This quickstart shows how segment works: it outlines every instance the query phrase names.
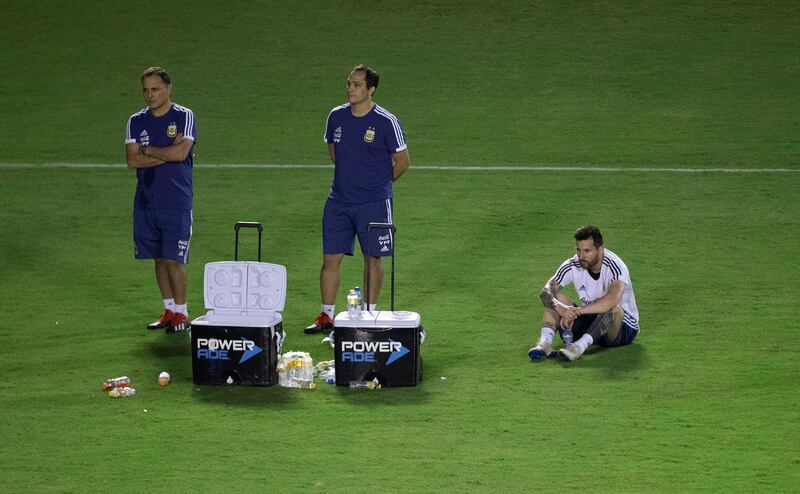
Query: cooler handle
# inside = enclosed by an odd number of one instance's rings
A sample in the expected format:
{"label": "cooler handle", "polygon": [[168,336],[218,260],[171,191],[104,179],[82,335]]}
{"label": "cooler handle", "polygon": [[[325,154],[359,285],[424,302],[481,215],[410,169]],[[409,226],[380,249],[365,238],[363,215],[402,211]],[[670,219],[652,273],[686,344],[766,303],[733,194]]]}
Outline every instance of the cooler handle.
{"label": "cooler handle", "polygon": [[[394,309],[395,273],[394,236],[397,227],[391,223],[369,223],[367,230],[366,251],[369,257],[369,239],[370,237],[369,232],[374,228],[390,229],[393,235],[392,241],[393,243],[393,252],[391,264],[391,302],[390,306],[392,313]],[[371,273],[371,269],[367,269],[367,282],[365,299],[367,306],[367,310],[369,310],[370,296]]]}
{"label": "cooler handle", "polygon": [[238,255],[239,233],[240,228],[256,228],[258,231],[258,262],[261,262],[262,236],[263,228],[260,222],[245,221],[241,221],[234,224],[235,236],[235,261],[238,261]]}

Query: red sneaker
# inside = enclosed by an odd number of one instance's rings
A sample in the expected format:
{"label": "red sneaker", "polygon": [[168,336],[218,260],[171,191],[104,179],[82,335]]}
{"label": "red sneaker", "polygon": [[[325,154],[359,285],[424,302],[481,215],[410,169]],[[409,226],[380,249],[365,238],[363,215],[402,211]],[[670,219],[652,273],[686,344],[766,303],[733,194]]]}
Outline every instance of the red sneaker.
{"label": "red sneaker", "polygon": [[186,316],[181,313],[173,313],[173,317],[171,319],[169,323],[169,327],[165,328],[167,333],[174,333],[191,329],[191,324],[187,316]]}
{"label": "red sneaker", "polygon": [[147,325],[147,330],[156,330],[166,328],[170,325],[170,320],[174,317],[175,313],[167,309],[157,320]]}
{"label": "red sneaker", "polygon": [[314,334],[326,331],[329,331],[333,329],[333,322],[327,313],[323,312],[315,319],[313,324],[305,328],[304,332],[307,334]]}

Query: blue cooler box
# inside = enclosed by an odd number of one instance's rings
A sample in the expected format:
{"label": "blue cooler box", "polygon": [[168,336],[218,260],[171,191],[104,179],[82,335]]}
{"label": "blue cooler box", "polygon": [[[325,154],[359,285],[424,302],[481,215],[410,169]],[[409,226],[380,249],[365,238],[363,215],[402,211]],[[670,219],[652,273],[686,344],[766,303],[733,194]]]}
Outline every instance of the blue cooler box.
{"label": "blue cooler box", "polygon": [[418,313],[403,311],[364,311],[359,318],[350,318],[347,312],[338,313],[334,320],[333,340],[334,344],[336,380],[337,386],[348,386],[351,381],[368,381],[377,378],[383,387],[416,386],[422,379],[422,362],[420,348],[425,336]]}
{"label": "blue cooler box", "polygon": [[285,336],[280,311],[284,309],[286,284],[286,270],[284,266],[269,263],[245,261],[223,261],[206,264],[204,275],[204,301],[208,313],[192,321],[191,342],[193,383],[204,385],[236,384],[250,386],[269,386],[277,383],[277,358]]}

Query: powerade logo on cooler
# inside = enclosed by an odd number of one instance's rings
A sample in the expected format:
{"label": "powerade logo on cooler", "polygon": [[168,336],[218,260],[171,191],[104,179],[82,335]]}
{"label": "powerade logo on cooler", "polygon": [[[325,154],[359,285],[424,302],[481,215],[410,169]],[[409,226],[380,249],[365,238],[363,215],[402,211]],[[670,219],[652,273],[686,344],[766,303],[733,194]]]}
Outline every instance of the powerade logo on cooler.
{"label": "powerade logo on cooler", "polygon": [[238,364],[240,364],[248,360],[264,350],[259,347],[252,341],[242,337],[240,340],[234,340],[211,338],[197,338],[197,344],[196,355],[198,359],[217,360],[230,360],[229,351],[243,352]]}
{"label": "powerade logo on cooler", "polygon": [[352,341],[343,341],[340,343],[341,347],[341,357],[343,362],[353,362],[357,363],[364,362],[376,362],[376,353],[390,353],[385,365],[390,365],[408,353],[410,351],[399,342],[389,339],[388,341],[374,342]]}

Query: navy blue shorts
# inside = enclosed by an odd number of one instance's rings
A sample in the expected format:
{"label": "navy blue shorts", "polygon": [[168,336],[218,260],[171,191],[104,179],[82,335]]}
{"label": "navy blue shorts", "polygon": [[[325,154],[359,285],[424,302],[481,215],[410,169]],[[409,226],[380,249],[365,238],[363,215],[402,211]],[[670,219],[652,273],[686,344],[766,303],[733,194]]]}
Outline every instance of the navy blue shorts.
{"label": "navy blue shorts", "polygon": [[133,231],[135,255],[135,259],[163,259],[172,260],[182,264],[188,264],[190,239],[192,231],[192,211],[180,209],[134,209],[134,224]]}
{"label": "navy blue shorts", "polygon": [[[388,199],[360,204],[349,204],[330,198],[325,203],[323,215],[323,255],[336,254],[354,255],[355,236],[359,238],[362,254],[366,251],[367,229],[369,223],[392,223],[392,200]],[[389,229],[373,229],[370,234],[369,243],[369,255],[373,257],[389,256],[393,254],[393,235]]]}
{"label": "navy blue shorts", "polygon": [[[624,346],[632,343],[638,334],[638,330],[634,328],[625,322],[624,317],[621,327],[614,341],[608,342],[603,338],[598,342],[593,343],[606,347],[613,347]],[[587,314],[578,317],[573,323],[572,331],[574,340],[577,341],[582,335],[586,333],[589,327],[594,321],[598,314]],[[559,335],[562,331],[560,328]]]}

